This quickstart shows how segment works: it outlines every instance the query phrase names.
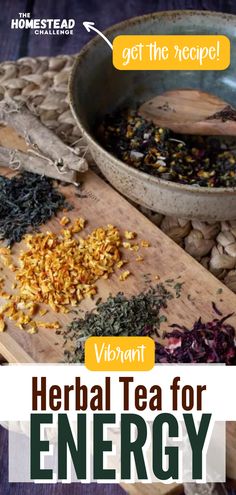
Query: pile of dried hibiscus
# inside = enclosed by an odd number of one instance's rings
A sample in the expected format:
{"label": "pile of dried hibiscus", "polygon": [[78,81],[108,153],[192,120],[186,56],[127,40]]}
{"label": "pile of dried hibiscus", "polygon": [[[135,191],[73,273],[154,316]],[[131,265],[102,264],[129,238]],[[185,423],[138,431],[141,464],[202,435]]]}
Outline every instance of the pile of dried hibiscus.
{"label": "pile of dried hibiscus", "polygon": [[[232,314],[219,319],[217,318],[204,324],[200,317],[194,324],[192,330],[176,324],[172,325],[173,331],[166,333],[162,336],[167,341],[164,345],[156,341],[155,346],[155,361],[161,363],[224,363],[228,365],[236,365],[236,336],[235,327],[225,322]],[[147,335],[151,335],[154,329],[146,327],[142,334]],[[159,338],[160,336],[157,332]]]}

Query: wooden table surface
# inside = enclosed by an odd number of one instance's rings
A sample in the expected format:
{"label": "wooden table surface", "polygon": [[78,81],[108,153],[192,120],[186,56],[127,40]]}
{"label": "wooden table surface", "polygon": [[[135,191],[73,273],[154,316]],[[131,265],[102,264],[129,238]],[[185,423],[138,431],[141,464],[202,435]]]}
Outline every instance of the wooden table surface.
{"label": "wooden table surface", "polygon": [[[82,192],[85,197],[81,199],[76,196],[76,189],[72,185],[62,188],[63,192],[74,208],[68,215],[72,220],[80,216],[87,220],[85,235],[98,226],[110,224],[115,224],[121,232],[125,229],[138,232],[137,243],[144,239],[150,241],[150,247],[141,249],[139,253],[144,256],[143,263],[135,262],[136,255],[122,248],[124,258],[131,260],[127,266],[133,274],[123,283],[119,281],[119,274],[115,274],[109,279],[109,283],[105,280],[98,280],[98,294],[104,301],[110,292],[114,294],[121,290],[130,295],[145,289],[145,274],[149,274],[151,281],[155,283],[156,275],[163,282],[170,278],[182,284],[181,297],[171,300],[166,311],[168,322],[163,324],[163,328],[174,322],[184,324],[190,328],[200,315],[204,321],[211,320],[214,316],[212,301],[222,310],[223,314],[233,313],[236,302],[236,296],[168,237],[92,171],[84,175]],[[10,362],[24,362],[31,360],[38,362],[57,362],[63,360],[63,351],[61,338],[54,330],[40,329],[38,334],[32,336],[15,327],[14,321],[8,321],[7,331],[0,335],[0,353]],[[227,472],[232,478],[236,478],[234,467],[236,457],[235,448],[235,426],[231,423],[232,433],[227,443],[227,453],[231,470]],[[175,495],[180,491],[177,485],[168,486],[157,483],[149,487],[150,494],[168,495],[170,488],[174,490]],[[69,315],[55,315],[51,310],[47,315],[46,321],[58,319],[62,327],[66,326],[73,316]],[[51,221],[41,227],[42,232],[49,230],[56,232],[61,230],[59,219],[55,216]],[[13,282],[14,275],[5,265],[1,273],[6,279],[6,290],[10,290]],[[12,129],[4,128],[4,144],[12,147]],[[16,243],[12,249],[13,261],[17,264],[19,254],[24,245]],[[127,486],[127,490],[134,490],[135,495],[143,495],[143,486],[139,484],[134,486]],[[95,304],[91,299],[85,299],[80,305],[82,309],[89,310]],[[0,168],[0,173],[6,175],[12,175],[12,171],[6,168]],[[232,324],[236,325],[236,316],[232,316]],[[0,144],[2,143],[0,132]]]}
{"label": "wooden table surface", "polygon": [[[145,0],[127,1],[115,0],[111,6],[111,0],[78,0],[69,1],[70,8],[68,13],[68,0],[48,0],[44,2],[38,0],[1,0],[0,33],[1,38],[0,49],[0,61],[13,60],[25,56],[31,56],[35,57],[41,55],[49,56],[61,54],[70,54],[78,52],[85,42],[91,40],[91,33],[89,34],[81,27],[75,31],[74,35],[69,37],[64,36],[52,37],[39,37],[22,30],[10,30],[11,19],[18,17],[18,12],[31,12],[34,17],[68,17],[75,18],[78,26],[85,20],[90,20],[95,22],[98,28],[103,29],[126,18],[159,10],[186,9],[216,10],[236,14],[236,0]],[[0,427],[0,495],[120,495],[125,492],[117,485],[81,485],[77,484],[69,486],[54,485],[8,484],[7,437],[7,432]]]}

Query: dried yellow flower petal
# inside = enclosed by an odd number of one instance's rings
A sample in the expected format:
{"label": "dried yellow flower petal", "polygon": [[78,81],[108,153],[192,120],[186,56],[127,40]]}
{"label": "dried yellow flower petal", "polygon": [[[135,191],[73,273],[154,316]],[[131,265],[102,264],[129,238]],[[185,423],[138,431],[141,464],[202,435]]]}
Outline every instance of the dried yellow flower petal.
{"label": "dried yellow flower petal", "polygon": [[146,240],[142,240],[141,242],[141,246],[144,247],[150,247],[150,242]]}
{"label": "dried yellow flower petal", "polygon": [[24,328],[20,323],[16,323],[16,326],[22,330],[24,330]]}
{"label": "dried yellow flower petal", "polygon": [[80,217],[70,229],[62,231],[62,236],[51,233],[40,233],[33,236],[27,236],[28,250],[22,253],[20,257],[20,264],[16,272],[17,286],[21,300],[48,304],[56,313],[66,306],[75,306],[85,297],[91,297],[97,293],[95,282],[101,277],[108,277],[114,270],[116,264],[120,261],[121,255],[119,249],[121,245],[121,239],[118,229],[112,225],[97,228],[86,238],[74,239],[72,232],[74,225],[76,231],[83,228],[85,221]]}
{"label": "dried yellow flower petal", "polygon": [[78,218],[74,223],[71,229],[72,234],[73,233],[77,233],[84,229],[85,224],[85,220],[82,218]]}
{"label": "dried yellow flower petal", "polygon": [[28,329],[27,328],[27,333],[32,334],[30,335],[35,334],[38,332],[38,331],[36,327],[33,326],[31,327]]}
{"label": "dried yellow flower petal", "polygon": [[131,251],[133,251],[137,252],[139,249],[139,245],[137,244],[132,244],[130,248]]}
{"label": "dried yellow flower petal", "polygon": [[123,244],[122,244],[125,249],[129,249],[131,247],[131,243],[129,242],[123,242]]}
{"label": "dried yellow flower petal", "polygon": [[35,321],[36,326],[39,328],[56,329],[62,328],[61,327],[61,326],[59,322],[47,322],[39,321]]}
{"label": "dried yellow flower petal", "polygon": [[68,217],[64,216],[60,219],[60,224],[63,226],[67,225],[70,221],[70,219]]}
{"label": "dried yellow flower petal", "polygon": [[117,268],[121,268],[123,265],[128,263],[128,260],[121,260],[116,264]]}
{"label": "dried yellow flower petal", "polygon": [[124,234],[125,238],[129,240],[133,239],[135,238],[137,234],[134,232],[129,231],[125,231]]}
{"label": "dried yellow flower petal", "polygon": [[127,270],[127,271],[124,272],[120,275],[119,280],[121,281],[125,281],[131,274],[131,272]]}

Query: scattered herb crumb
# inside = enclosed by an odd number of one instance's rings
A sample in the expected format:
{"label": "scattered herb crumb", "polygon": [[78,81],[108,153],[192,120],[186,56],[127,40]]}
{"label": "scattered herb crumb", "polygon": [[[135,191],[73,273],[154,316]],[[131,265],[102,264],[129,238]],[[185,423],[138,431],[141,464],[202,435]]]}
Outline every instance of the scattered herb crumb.
{"label": "scattered herb crumb", "polygon": [[184,283],[185,282],[179,283],[181,282],[177,282],[174,286],[174,289],[176,293],[176,298],[179,298],[181,295],[182,287]]}

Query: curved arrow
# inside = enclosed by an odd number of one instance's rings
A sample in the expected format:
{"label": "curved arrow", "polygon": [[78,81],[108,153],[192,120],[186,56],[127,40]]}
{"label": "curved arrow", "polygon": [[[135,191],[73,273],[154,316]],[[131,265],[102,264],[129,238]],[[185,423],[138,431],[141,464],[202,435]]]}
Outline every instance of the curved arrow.
{"label": "curved arrow", "polygon": [[82,23],[84,24],[83,25],[88,32],[90,32],[92,30],[99,34],[106,42],[113,51],[113,48],[112,43],[108,40],[104,34],[95,27],[94,26],[95,23],[94,22],[86,21]]}

